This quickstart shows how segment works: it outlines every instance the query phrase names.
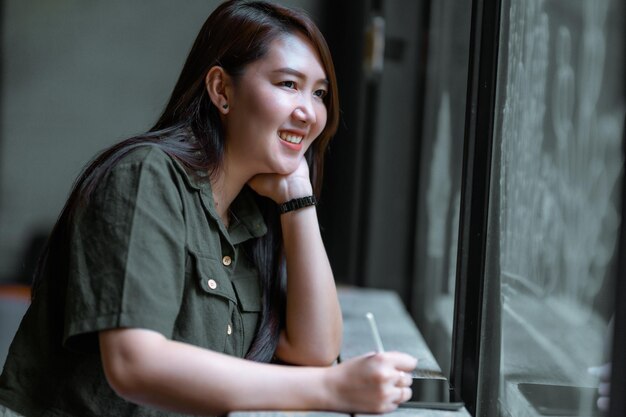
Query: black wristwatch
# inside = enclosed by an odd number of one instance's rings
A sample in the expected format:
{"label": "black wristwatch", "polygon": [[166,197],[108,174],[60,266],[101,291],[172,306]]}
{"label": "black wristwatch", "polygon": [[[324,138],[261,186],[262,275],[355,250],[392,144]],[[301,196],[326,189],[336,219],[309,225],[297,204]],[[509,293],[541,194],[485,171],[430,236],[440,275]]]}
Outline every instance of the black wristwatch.
{"label": "black wristwatch", "polygon": [[304,197],[296,198],[288,201],[284,203],[279,205],[280,214],[282,214],[299,209],[317,204],[317,201],[314,195]]}

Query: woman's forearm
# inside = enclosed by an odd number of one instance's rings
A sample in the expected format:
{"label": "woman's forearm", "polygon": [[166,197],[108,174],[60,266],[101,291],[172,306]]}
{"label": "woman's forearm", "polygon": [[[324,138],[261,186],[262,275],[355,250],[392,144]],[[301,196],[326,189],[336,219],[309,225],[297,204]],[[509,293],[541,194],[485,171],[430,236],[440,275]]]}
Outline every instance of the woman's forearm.
{"label": "woman's forearm", "polygon": [[330,397],[325,380],[325,368],[291,367],[257,363],[218,353],[176,341],[168,340],[158,333],[140,329],[120,329],[101,332],[100,341],[105,373],[110,384],[119,395],[133,402],[180,413],[217,415],[234,410],[290,409],[295,410],[333,408],[327,401]]}
{"label": "woman's forearm", "polygon": [[287,265],[287,289],[286,328],[278,345],[277,356],[288,362],[309,365],[328,365],[337,358],[341,346],[342,324],[341,312],[332,271],[322,240],[315,207],[312,206],[280,215]]}
{"label": "woman's forearm", "polygon": [[326,410],[355,413],[384,413],[392,411],[411,397],[411,376],[407,373],[415,368],[418,360],[406,354],[395,352],[364,355],[331,367],[296,367],[264,364],[234,357],[168,339],[155,331],[140,329],[115,329],[100,332],[100,350],[105,374],[110,385],[120,396],[132,402],[179,413],[207,415],[218,415],[237,410]]}

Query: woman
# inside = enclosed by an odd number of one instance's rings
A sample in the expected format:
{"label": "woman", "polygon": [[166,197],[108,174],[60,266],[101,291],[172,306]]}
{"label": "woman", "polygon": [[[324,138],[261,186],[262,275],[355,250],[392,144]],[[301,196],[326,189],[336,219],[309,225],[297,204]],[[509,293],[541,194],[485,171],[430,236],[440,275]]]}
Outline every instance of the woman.
{"label": "woman", "polygon": [[145,416],[191,414],[220,414],[233,410],[268,409],[321,409],[354,412],[386,412],[410,398],[410,378],[405,372],[415,368],[416,359],[400,353],[368,355],[329,368],[340,352],[342,323],[332,274],[321,239],[314,204],[321,182],[323,153],[338,124],[337,86],[330,54],[321,33],[305,15],[275,5],[234,0],[223,3],[208,17],[196,40],[163,115],[148,133],[122,142],[99,155],[79,178],[53,231],[37,272],[32,302],[11,347],[0,383],[0,403],[7,407],[6,415],[41,416]]}

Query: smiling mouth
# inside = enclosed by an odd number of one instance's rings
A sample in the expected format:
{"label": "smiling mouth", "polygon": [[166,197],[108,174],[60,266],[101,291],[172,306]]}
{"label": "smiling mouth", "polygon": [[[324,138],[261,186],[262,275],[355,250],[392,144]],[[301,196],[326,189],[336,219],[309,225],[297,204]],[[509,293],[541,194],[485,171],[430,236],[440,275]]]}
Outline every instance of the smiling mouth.
{"label": "smiling mouth", "polygon": [[303,141],[304,137],[299,135],[296,135],[284,132],[280,132],[279,135],[280,139],[286,142],[288,142],[294,144],[299,144]]}

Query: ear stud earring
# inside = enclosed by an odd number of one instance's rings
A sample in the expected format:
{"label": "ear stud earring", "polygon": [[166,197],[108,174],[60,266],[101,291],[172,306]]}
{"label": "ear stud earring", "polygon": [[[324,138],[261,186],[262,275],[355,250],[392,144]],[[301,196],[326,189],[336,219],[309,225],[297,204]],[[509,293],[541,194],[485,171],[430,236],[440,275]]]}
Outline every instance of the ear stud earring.
{"label": "ear stud earring", "polygon": [[226,103],[222,105],[223,110],[224,109],[228,109],[229,105]]}

